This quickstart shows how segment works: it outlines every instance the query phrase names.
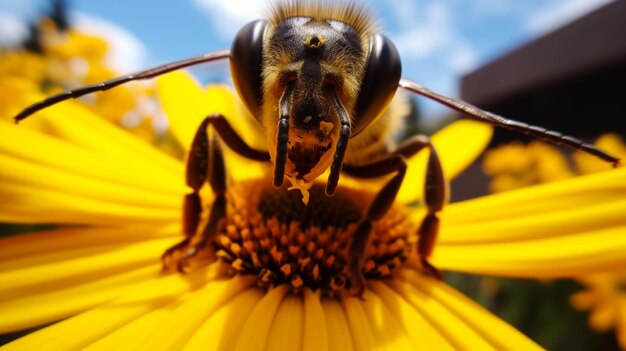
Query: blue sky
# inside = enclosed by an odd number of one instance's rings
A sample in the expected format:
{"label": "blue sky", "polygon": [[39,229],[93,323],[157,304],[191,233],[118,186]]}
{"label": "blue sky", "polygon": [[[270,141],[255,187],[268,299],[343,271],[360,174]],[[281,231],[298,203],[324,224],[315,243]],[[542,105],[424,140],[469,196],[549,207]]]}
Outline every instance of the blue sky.
{"label": "blue sky", "polygon": [[[383,31],[397,44],[403,60],[403,75],[445,94],[456,96],[459,76],[524,43],[613,0],[397,0],[393,1],[361,0],[371,8],[382,24]],[[228,47],[237,30],[244,24],[267,13],[265,2],[257,0],[243,0],[119,1],[69,0],[77,26],[86,30],[98,32],[110,38],[114,48],[112,59],[122,71],[141,69],[149,66]],[[49,3],[45,0],[0,0],[0,43],[6,43],[19,36],[23,28],[24,19],[31,18]],[[446,110],[427,105],[426,110],[432,115],[441,114]]]}

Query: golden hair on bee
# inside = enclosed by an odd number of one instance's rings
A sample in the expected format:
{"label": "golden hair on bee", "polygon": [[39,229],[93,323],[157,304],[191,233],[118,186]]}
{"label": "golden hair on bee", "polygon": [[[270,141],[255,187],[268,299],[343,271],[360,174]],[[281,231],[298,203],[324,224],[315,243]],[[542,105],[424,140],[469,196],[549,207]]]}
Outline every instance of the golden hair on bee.
{"label": "golden hair on bee", "polygon": [[320,21],[331,19],[346,23],[355,29],[362,41],[368,39],[370,35],[379,30],[378,25],[369,9],[364,5],[354,1],[326,0],[317,1],[313,0],[279,0],[270,5],[270,25],[275,26],[282,21],[291,17],[310,17]]}
{"label": "golden hair on bee", "polygon": [[411,112],[411,104],[408,95],[402,92],[398,92],[394,97],[381,116],[370,125],[361,133],[351,139],[345,157],[346,164],[357,165],[362,165],[383,158],[392,150],[396,149],[400,141],[400,134],[406,130],[407,124],[407,119]]}

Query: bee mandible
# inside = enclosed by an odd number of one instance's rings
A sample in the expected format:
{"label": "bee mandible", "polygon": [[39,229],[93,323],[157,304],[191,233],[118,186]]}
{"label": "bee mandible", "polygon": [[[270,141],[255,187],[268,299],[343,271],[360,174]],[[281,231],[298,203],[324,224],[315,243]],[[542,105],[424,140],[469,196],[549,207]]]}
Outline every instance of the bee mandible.
{"label": "bee mandible", "polygon": [[[237,134],[223,115],[215,114],[206,117],[198,129],[187,160],[186,183],[193,190],[184,198],[183,223],[185,239],[165,252],[164,263],[176,254],[178,270],[185,271],[188,261],[217,234],[220,221],[226,214],[226,170],[220,146],[220,140],[237,153],[251,160],[274,163],[273,186],[281,188],[285,178],[302,193],[304,202],[308,201],[308,189],[314,180],[329,169],[325,191],[327,196],[334,196],[341,172],[357,178],[375,178],[394,174],[376,195],[354,231],[348,250],[348,267],[353,294],[361,296],[364,288],[363,261],[374,222],[384,216],[394,201],[405,176],[407,166],[405,160],[424,148],[431,149],[425,179],[424,203],[428,211],[418,231],[417,251],[422,265],[428,273],[439,277],[439,271],[426,260],[432,252],[439,225],[438,213],[442,210],[445,200],[445,181],[437,153],[427,137],[417,135],[392,150],[380,142],[387,138],[384,113],[398,88],[432,99],[472,119],[526,134],[557,144],[580,150],[617,165],[618,159],[595,147],[575,138],[551,130],[508,119],[480,109],[468,103],[438,94],[410,80],[401,78],[401,61],[397,49],[389,38],[377,31],[367,11],[353,3],[321,4],[310,1],[283,1],[273,6],[273,16],[248,23],[238,32],[229,50],[218,51],[170,63],[96,84],[82,87],[55,95],[26,108],[14,118],[18,122],[39,110],[65,100],[108,89],[135,80],[149,79],[174,70],[217,60],[229,60],[234,85],[244,104],[266,133],[268,150],[258,150],[251,147]],[[203,210],[199,190],[207,181],[215,194],[205,227],[199,225]],[[363,155],[363,148],[372,142],[382,146],[369,151],[370,155]],[[213,129],[219,137],[209,137],[208,128]]]}

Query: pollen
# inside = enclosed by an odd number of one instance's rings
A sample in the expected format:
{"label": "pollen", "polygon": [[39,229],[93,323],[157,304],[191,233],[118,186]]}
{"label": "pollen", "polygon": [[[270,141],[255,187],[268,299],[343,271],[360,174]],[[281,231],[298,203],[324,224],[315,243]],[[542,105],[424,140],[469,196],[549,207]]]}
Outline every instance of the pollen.
{"label": "pollen", "polygon": [[[352,189],[339,188],[335,196],[330,198],[325,195],[323,185],[314,184],[311,189],[310,204],[304,206],[297,193],[260,186],[258,182],[254,185],[238,184],[240,191],[230,191],[228,213],[221,230],[212,242],[211,248],[219,261],[229,267],[230,275],[254,275],[258,277],[258,286],[265,288],[286,284],[296,293],[307,287],[321,291],[325,294],[332,295],[347,291],[351,285],[347,268],[347,251],[354,230],[374,195]],[[383,219],[375,223],[369,250],[364,260],[363,273],[366,279],[385,279],[391,277],[407,260],[409,253],[409,233],[415,233],[415,226],[408,218],[402,208],[394,208]]]}
{"label": "pollen", "polygon": [[291,177],[287,177],[287,178],[291,183],[292,185],[287,189],[290,190],[299,190],[301,194],[301,200],[304,205],[307,206],[310,198],[309,188],[314,184],[310,182],[306,182],[304,179],[300,179]]}
{"label": "pollen", "polygon": [[319,128],[322,133],[326,136],[330,136],[329,135],[335,126],[330,122],[321,121],[320,124]]}

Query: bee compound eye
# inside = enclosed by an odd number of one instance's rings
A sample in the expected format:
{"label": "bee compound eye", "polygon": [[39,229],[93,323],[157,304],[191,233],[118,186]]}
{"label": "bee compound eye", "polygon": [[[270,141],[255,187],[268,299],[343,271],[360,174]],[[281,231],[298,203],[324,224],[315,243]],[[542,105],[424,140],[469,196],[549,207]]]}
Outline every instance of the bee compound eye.
{"label": "bee compound eye", "polygon": [[401,63],[399,54],[393,42],[382,34],[377,33],[372,36],[366,69],[355,108],[354,119],[352,134],[353,136],[358,134],[377,119],[384,111],[393,97],[397,89],[401,76]]}
{"label": "bee compound eye", "polygon": [[268,22],[264,20],[257,20],[247,24],[239,31],[234,40],[231,47],[230,62],[231,73],[236,90],[251,114],[258,120],[260,119],[260,107],[262,103],[262,79],[261,75],[263,67],[263,62],[262,58],[263,50],[263,41]]}

